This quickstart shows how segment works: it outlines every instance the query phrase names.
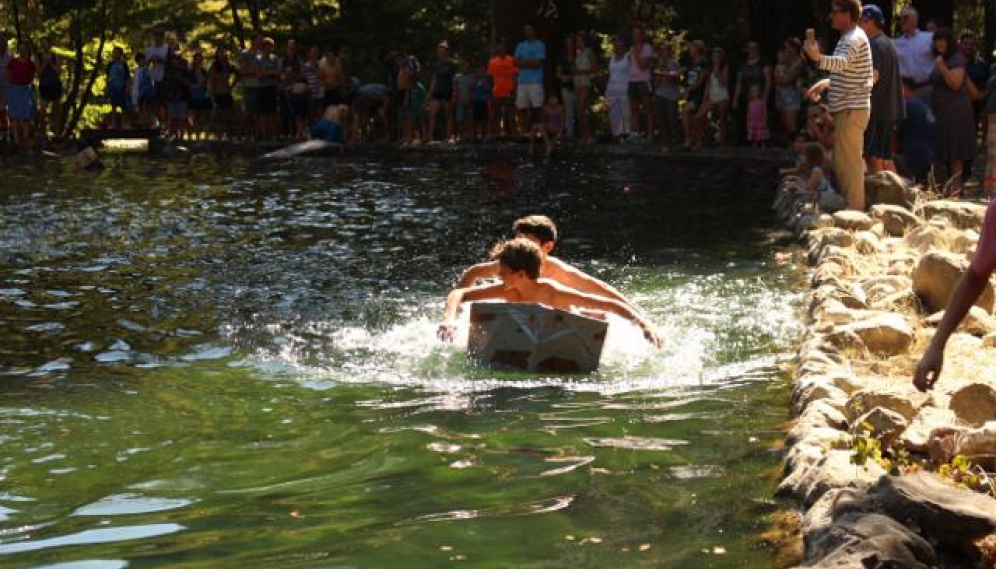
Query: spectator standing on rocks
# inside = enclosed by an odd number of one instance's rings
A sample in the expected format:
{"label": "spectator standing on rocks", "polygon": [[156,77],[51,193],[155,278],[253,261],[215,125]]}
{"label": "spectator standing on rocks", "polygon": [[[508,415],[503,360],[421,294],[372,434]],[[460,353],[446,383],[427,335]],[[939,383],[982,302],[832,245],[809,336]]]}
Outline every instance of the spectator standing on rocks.
{"label": "spectator standing on rocks", "polygon": [[518,72],[514,58],[509,54],[506,42],[502,39],[497,42],[494,55],[487,64],[487,74],[491,77],[493,102],[491,118],[491,132],[493,136],[508,136],[514,133],[514,102],[512,97]]}
{"label": "spectator standing on rocks", "polygon": [[[631,108],[631,127],[636,133],[644,132],[646,140],[650,140],[654,126],[654,109],[651,98],[651,86],[650,82],[653,65],[653,47],[645,41],[645,29],[640,26],[635,26],[632,31],[632,44],[630,48],[628,57],[630,58],[628,92]],[[640,116],[645,116],[645,123],[641,123]],[[641,124],[645,124],[646,130],[642,130]]]}
{"label": "spectator standing on rocks", "polygon": [[962,274],[948,300],[943,316],[927,349],[924,353],[914,373],[913,384],[921,391],[927,391],[933,388],[938,380],[943,367],[944,351],[947,341],[987,286],[990,276],[996,268],[996,200],[989,204],[984,218],[982,230],[976,251],[973,256],[969,269]]}
{"label": "spectator standing on rocks", "polygon": [[576,96],[574,82],[576,51],[575,35],[569,34],[564,39],[564,49],[560,59],[557,64],[556,75],[558,80],[560,97],[565,113],[565,132],[568,139],[574,138],[576,121]]}
{"label": "spectator standing on rocks", "polygon": [[903,87],[905,118],[898,122],[898,137],[902,160],[905,166],[903,175],[918,181],[924,181],[934,161],[934,144],[936,125],[936,120],[929,105],[917,95],[915,82],[912,78],[904,77],[902,81]]}
{"label": "spectator standing on rocks", "polygon": [[6,69],[8,82],[7,93],[8,111],[14,140],[22,151],[29,153],[33,151],[32,134],[32,123],[36,115],[36,104],[33,84],[36,73],[36,66],[32,58],[27,42],[19,42],[16,56],[8,62]]}
{"label": "spectator standing on rocks", "polygon": [[[973,136],[977,139],[985,117],[985,100],[983,96],[989,77],[990,70],[988,64],[979,56],[975,34],[967,32],[961,35],[959,43],[959,50],[966,61],[966,86],[972,104],[974,125]],[[966,180],[973,173],[972,161],[968,160],[964,167]]]}
{"label": "spectator standing on rocks", "polygon": [[933,47],[935,55],[935,68],[931,74],[932,92],[931,100],[933,111],[937,119],[937,131],[936,158],[939,165],[947,168],[946,194],[953,196],[959,195],[963,180],[965,163],[973,158],[976,152],[976,143],[974,133],[974,117],[970,98],[966,84],[965,59],[958,51],[951,30],[946,28],[940,28],[933,35]]}
{"label": "spectator standing on rocks", "polygon": [[654,74],[656,81],[654,96],[656,105],[655,116],[658,122],[659,135],[666,148],[679,142],[681,138],[681,125],[678,110],[678,104],[680,96],[680,76],[681,70],[679,62],[673,57],[673,49],[669,43],[662,43],[659,47]]}
{"label": "spectator standing on rocks", "polygon": [[613,42],[613,52],[610,58],[608,68],[608,80],[606,88],[606,96],[611,132],[612,136],[616,141],[620,141],[630,134],[630,107],[628,97],[628,84],[630,59],[627,53],[625,41],[620,37],[614,37]]}
{"label": "spectator standing on rocks", "polygon": [[39,78],[39,131],[43,137],[47,137],[50,126],[52,132],[58,136],[61,131],[61,105],[59,104],[63,94],[63,87],[61,73],[61,61],[52,49],[51,40],[44,36],[40,42],[37,63]]}
{"label": "spectator standing on rocks", "polygon": [[895,38],[895,45],[898,57],[901,76],[912,78],[918,96],[929,104],[931,92],[930,75],[934,66],[934,57],[932,53],[932,32],[926,32],[918,29],[918,11],[912,6],[908,4],[900,13],[900,35]]}
{"label": "spectator standing on rocks", "polygon": [[544,90],[544,73],[543,68],[546,58],[545,44],[538,39],[535,27],[531,24],[526,24],[524,28],[525,39],[517,45],[514,55],[516,64],[518,68],[518,81],[516,101],[516,107],[518,111],[518,125],[521,132],[527,134],[531,132],[533,122],[538,119],[539,114],[545,103]]}
{"label": "spectator standing on rocks", "polygon": [[774,70],[775,94],[776,107],[779,112],[782,133],[788,140],[798,130],[798,120],[802,105],[802,94],[800,88],[800,75],[802,68],[802,62],[800,53],[801,43],[797,38],[788,38],[784,44],[783,49],[779,51],[777,63]]}
{"label": "spectator standing on rocks", "polygon": [[437,45],[437,59],[430,82],[429,91],[430,99],[428,109],[428,130],[426,134],[427,141],[431,142],[435,140],[437,118],[441,111],[447,128],[444,141],[455,142],[455,129],[454,102],[455,98],[454,85],[457,69],[450,57],[449,46],[448,42],[444,40]]}
{"label": "spectator standing on rocks", "polygon": [[592,75],[596,71],[597,63],[595,54],[587,45],[587,39],[584,31],[576,34],[575,46],[574,73],[573,77],[578,131],[579,135],[584,142],[591,142],[591,128],[589,116],[590,95],[592,90]]}
{"label": "spectator standing on rocks", "polygon": [[865,210],[864,169],[863,156],[864,133],[869,121],[871,103],[870,99],[873,77],[871,50],[867,36],[857,24],[861,14],[861,0],[833,0],[830,17],[832,26],[842,34],[832,56],[821,55],[818,43],[812,39],[807,39],[805,46],[806,55],[822,69],[830,72],[830,77],[815,84],[806,95],[815,100],[824,90],[829,90],[828,101],[834,124],[835,139],[833,157],[833,169],[849,209],[860,211]]}
{"label": "spectator standing on rocks", "polygon": [[869,4],[863,7],[860,25],[868,37],[871,46],[874,84],[871,95],[871,114],[864,142],[869,174],[885,170],[896,172],[892,150],[893,138],[896,122],[905,118],[905,108],[897,53],[892,39],[883,33],[884,13],[877,5]]}
{"label": "spectator standing on rocks", "polygon": [[153,44],[145,49],[145,55],[153,85],[153,89],[150,102],[154,113],[160,124],[164,126],[166,121],[165,94],[166,88],[165,81],[170,55],[170,47],[166,41],[164,32],[157,28],[153,33]]}
{"label": "spectator standing on rocks", "polygon": [[698,112],[705,98],[706,83],[709,75],[709,66],[706,60],[706,44],[700,40],[693,40],[688,47],[689,61],[685,76],[685,92],[686,100],[684,108],[683,119],[685,143],[685,150],[700,149],[703,143],[704,133],[703,125],[698,116]]}
{"label": "spectator standing on rocks", "polygon": [[760,47],[757,41],[750,40],[746,48],[746,59],[738,73],[731,105],[734,112],[734,116],[741,132],[740,137],[742,142],[746,140],[747,109],[751,87],[756,85],[760,88],[763,101],[770,101],[773,79],[772,66],[760,53]]}

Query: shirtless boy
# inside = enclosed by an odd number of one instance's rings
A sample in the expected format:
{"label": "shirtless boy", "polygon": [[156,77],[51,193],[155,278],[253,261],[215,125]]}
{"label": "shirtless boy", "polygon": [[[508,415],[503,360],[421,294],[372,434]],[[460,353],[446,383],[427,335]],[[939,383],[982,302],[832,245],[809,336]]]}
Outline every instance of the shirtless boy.
{"label": "shirtless boy", "polygon": [[540,274],[543,263],[543,253],[539,246],[526,237],[519,237],[499,244],[493,250],[491,256],[498,267],[497,272],[502,282],[495,284],[489,284],[455,289],[448,295],[444,312],[444,319],[438,330],[438,336],[445,341],[453,341],[456,318],[462,303],[483,300],[503,300],[509,302],[521,302],[540,303],[557,309],[569,310],[573,307],[614,313],[631,321],[642,329],[646,339],[656,347],[663,347],[663,341],[651,323],[629,306],[618,300],[575,290],[549,278],[542,278]]}
{"label": "shirtless boy", "polygon": [[[542,215],[531,215],[516,220],[513,225],[513,234],[517,237],[524,237],[534,242],[540,248],[542,261],[539,277],[552,280],[580,292],[606,297],[616,300],[636,311],[640,310],[615,288],[608,284],[587,274],[550,254],[555,245],[557,237],[557,227],[551,219]],[[477,280],[499,278],[499,261],[491,261],[475,265],[465,270],[457,284],[457,288],[465,288],[474,285]]]}

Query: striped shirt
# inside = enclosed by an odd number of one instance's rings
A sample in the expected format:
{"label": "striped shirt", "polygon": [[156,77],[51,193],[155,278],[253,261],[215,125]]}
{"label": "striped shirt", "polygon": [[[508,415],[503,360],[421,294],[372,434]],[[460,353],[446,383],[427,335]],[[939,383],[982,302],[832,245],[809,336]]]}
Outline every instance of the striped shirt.
{"label": "striped shirt", "polygon": [[870,96],[873,83],[873,71],[871,50],[867,36],[861,28],[856,27],[841,36],[832,56],[821,56],[818,68],[830,72],[829,109],[831,113],[854,109],[871,109]]}

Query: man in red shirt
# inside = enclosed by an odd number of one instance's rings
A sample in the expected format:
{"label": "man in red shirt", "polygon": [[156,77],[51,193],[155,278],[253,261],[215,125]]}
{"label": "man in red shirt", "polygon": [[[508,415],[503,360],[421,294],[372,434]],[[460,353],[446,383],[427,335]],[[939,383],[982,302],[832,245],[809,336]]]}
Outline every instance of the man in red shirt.
{"label": "man in red shirt", "polygon": [[516,87],[516,78],[518,71],[514,58],[508,52],[508,47],[504,40],[499,40],[496,46],[495,54],[488,63],[487,73],[492,79],[492,85],[493,105],[491,117],[492,124],[491,133],[507,135],[515,132],[514,119],[513,95]]}
{"label": "man in red shirt", "polygon": [[30,55],[30,50],[26,42],[21,42],[18,47],[17,56],[9,61],[7,68],[7,98],[8,112],[11,122],[13,140],[24,152],[30,152],[32,148],[31,142],[32,124],[36,114],[33,84],[36,72],[36,67]]}

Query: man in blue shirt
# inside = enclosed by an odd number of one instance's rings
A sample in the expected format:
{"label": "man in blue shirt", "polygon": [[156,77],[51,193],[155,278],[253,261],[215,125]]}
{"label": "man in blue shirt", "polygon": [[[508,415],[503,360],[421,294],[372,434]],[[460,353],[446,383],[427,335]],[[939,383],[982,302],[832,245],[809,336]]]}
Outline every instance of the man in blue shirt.
{"label": "man in blue shirt", "polygon": [[545,45],[541,40],[537,39],[535,27],[531,24],[526,24],[524,28],[525,39],[517,45],[514,54],[516,64],[519,69],[516,103],[520,132],[532,132],[532,123],[536,120],[545,102],[544,91],[544,77],[543,68],[546,57]]}

